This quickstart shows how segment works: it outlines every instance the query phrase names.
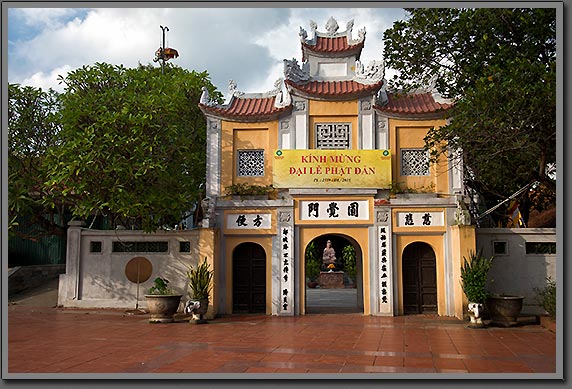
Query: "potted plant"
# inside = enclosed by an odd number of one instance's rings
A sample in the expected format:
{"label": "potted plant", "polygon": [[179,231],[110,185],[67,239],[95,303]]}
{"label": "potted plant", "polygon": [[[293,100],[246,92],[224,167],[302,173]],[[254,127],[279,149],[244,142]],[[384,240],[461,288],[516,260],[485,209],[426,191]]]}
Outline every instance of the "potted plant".
{"label": "potted plant", "polygon": [[556,283],[550,276],[546,278],[547,283],[545,287],[540,288],[536,287],[533,289],[536,294],[537,302],[542,306],[546,313],[545,315],[541,316],[540,321],[543,326],[550,329],[555,332],[556,306]]}
{"label": "potted plant", "polygon": [[148,294],[145,295],[150,316],[149,322],[154,323],[164,323],[173,322],[174,320],[173,316],[177,312],[182,296],[181,294],[175,294],[168,286],[169,282],[166,278],[157,277],[154,281],[153,285],[149,290]]}
{"label": "potted plant", "polygon": [[189,294],[190,299],[185,308],[185,312],[193,315],[190,321],[191,324],[202,324],[207,322],[203,319],[203,315],[207,313],[209,302],[209,295],[212,288],[212,282],[214,274],[214,271],[209,269],[209,265],[205,257],[204,261],[195,268],[191,266],[189,271],[187,272],[189,287],[191,291]]}
{"label": "potted plant", "polygon": [[469,259],[463,257],[464,262],[461,268],[461,283],[462,289],[468,300],[468,312],[471,322],[470,327],[475,328],[480,328],[485,327],[482,318],[482,313],[488,294],[485,286],[487,279],[488,273],[492,265],[493,257],[487,258],[482,256],[482,251],[475,253],[471,251],[469,254]]}

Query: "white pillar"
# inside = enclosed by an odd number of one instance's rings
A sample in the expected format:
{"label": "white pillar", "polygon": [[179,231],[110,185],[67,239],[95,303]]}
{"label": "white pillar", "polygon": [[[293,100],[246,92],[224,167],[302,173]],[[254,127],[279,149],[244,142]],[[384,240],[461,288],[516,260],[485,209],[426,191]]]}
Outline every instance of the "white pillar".
{"label": "white pillar", "polygon": [[58,305],[66,306],[66,302],[70,300],[77,300],[81,299],[80,293],[81,261],[81,238],[82,227],[86,224],[82,221],[70,221],[68,224],[66,248],[66,272],[59,276]]}

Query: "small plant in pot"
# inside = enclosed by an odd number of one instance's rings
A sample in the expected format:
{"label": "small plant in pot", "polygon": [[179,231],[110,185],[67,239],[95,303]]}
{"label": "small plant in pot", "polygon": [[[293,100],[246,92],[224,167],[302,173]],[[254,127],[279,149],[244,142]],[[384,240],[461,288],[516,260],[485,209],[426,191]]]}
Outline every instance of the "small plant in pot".
{"label": "small plant in pot", "polygon": [[477,253],[469,252],[469,259],[463,257],[464,262],[461,268],[461,283],[462,289],[468,300],[468,312],[471,322],[470,327],[475,328],[480,328],[484,327],[482,316],[483,308],[488,296],[485,286],[487,279],[488,273],[492,265],[493,257],[487,258],[482,256],[482,250]]}
{"label": "small plant in pot", "polygon": [[209,303],[209,296],[212,286],[214,271],[209,269],[209,265],[206,259],[195,268],[191,266],[189,271],[187,272],[189,287],[191,291],[189,294],[190,299],[185,306],[185,313],[193,315],[190,321],[191,324],[202,324],[207,322],[203,317],[207,312]]}
{"label": "small plant in pot", "polygon": [[167,323],[175,321],[173,317],[178,310],[182,295],[174,293],[168,286],[169,282],[167,279],[160,277],[155,278],[153,286],[149,290],[148,294],[145,295],[150,316],[149,323]]}

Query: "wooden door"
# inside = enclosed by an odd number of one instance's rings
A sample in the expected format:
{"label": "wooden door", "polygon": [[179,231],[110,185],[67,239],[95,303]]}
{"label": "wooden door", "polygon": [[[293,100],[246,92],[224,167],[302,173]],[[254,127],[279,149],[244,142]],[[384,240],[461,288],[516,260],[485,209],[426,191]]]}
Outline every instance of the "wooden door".
{"label": "wooden door", "polygon": [[433,250],[427,243],[416,242],[407,246],[403,253],[402,259],[403,281],[403,302],[404,314],[437,313],[436,263],[435,255]]}
{"label": "wooden door", "polygon": [[243,243],[235,248],[233,255],[233,313],[266,313],[266,255],[264,250],[260,245],[253,243]]}

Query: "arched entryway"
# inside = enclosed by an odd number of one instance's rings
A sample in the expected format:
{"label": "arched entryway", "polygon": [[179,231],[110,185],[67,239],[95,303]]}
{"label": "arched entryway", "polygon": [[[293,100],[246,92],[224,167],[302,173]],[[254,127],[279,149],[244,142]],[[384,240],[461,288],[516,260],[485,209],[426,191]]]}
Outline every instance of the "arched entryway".
{"label": "arched entryway", "polygon": [[[305,288],[305,312],[309,314],[314,313],[363,313],[363,286],[361,281],[362,275],[362,253],[359,245],[353,238],[339,234],[325,234],[315,238],[306,245],[304,261],[306,279]],[[339,283],[327,285],[323,284],[324,279],[320,276],[320,272],[327,271],[322,264],[324,250],[328,245],[327,241],[331,241],[329,245],[335,251],[336,261],[333,280],[339,278]]]}
{"label": "arched entryway", "polygon": [[266,309],[266,254],[263,247],[255,243],[247,242],[239,245],[234,249],[233,254],[233,313],[265,313]]}
{"label": "arched entryway", "polygon": [[404,314],[437,314],[436,258],[435,253],[431,246],[422,242],[414,242],[405,247],[402,256],[403,292],[403,310]]}

